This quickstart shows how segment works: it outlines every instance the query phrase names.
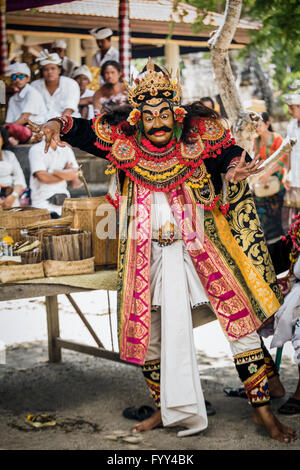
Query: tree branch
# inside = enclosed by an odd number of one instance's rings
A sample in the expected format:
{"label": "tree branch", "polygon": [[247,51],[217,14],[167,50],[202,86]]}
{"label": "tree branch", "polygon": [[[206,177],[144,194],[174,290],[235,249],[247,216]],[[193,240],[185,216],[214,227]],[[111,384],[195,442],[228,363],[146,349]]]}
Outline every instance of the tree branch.
{"label": "tree branch", "polygon": [[211,52],[212,62],[214,70],[216,81],[219,87],[221,97],[228,116],[231,122],[234,123],[240,115],[243,109],[241,99],[236,86],[229,59],[228,51],[236,30],[240,17],[242,5],[242,0],[227,0],[226,5],[223,22],[208,42]]}
{"label": "tree branch", "polygon": [[242,5],[242,0],[227,0],[224,16],[224,21],[208,42],[211,52],[212,63],[216,81],[223,104],[232,126],[234,135],[238,144],[250,153],[252,150],[254,134],[260,117],[258,114],[253,112],[249,113],[244,111],[241,98],[237,88],[230,64],[228,51],[238,25],[240,17]]}

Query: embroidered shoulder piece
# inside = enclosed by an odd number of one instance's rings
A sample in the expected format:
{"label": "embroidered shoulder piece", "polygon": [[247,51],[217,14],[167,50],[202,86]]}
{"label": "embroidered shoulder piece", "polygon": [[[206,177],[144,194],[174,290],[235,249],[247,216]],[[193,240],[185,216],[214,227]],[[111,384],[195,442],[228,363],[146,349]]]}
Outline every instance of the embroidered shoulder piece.
{"label": "embroidered shoulder piece", "polygon": [[231,135],[229,129],[225,129],[219,120],[211,118],[199,118],[195,120],[190,135],[193,138],[195,138],[200,135],[200,136],[203,141],[205,149],[202,155],[202,159],[209,158],[215,158],[222,153],[222,148],[226,148],[236,143],[234,138]]}
{"label": "embroidered shoulder piece", "polygon": [[202,140],[207,140],[211,142],[222,141],[225,136],[225,130],[221,123],[217,120],[208,118],[204,118],[200,120],[199,131],[201,125],[201,132],[200,132]]}
{"label": "embroidered shoulder piece", "polygon": [[105,121],[103,119],[104,114],[99,115],[93,119],[93,123],[92,127],[96,135],[97,139],[95,143],[95,146],[103,150],[109,150],[109,149],[112,145],[114,141],[113,139],[113,135],[116,131],[115,126],[112,126]]}

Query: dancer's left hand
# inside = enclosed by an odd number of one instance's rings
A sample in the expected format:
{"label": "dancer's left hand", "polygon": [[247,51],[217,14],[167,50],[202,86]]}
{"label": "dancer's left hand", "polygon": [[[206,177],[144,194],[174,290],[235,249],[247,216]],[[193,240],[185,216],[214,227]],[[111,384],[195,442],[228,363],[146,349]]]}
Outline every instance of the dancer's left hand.
{"label": "dancer's left hand", "polygon": [[264,161],[260,159],[259,155],[254,158],[251,162],[247,163],[246,160],[246,153],[245,149],[242,153],[241,158],[238,164],[234,168],[230,168],[225,175],[225,179],[231,183],[239,182],[249,177],[262,171],[264,169],[260,167]]}

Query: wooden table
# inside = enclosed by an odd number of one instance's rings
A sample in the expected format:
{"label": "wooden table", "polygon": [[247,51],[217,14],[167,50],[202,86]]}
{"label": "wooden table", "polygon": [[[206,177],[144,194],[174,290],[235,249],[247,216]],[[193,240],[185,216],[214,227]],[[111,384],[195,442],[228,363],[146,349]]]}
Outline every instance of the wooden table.
{"label": "wooden table", "polygon": [[[24,284],[17,283],[13,284],[2,284],[0,287],[0,301],[4,301],[22,299],[27,299],[44,296],[46,300],[47,326],[48,340],[48,353],[50,362],[61,362],[61,351],[63,348],[119,362],[125,363],[131,365],[136,365],[120,360],[119,353],[105,349],[102,343],[81,311],[71,295],[78,292],[90,292],[95,289],[87,289],[58,284]],[[66,295],[83,322],[97,343],[98,347],[91,346],[60,338],[58,301],[57,296],[62,294]]]}

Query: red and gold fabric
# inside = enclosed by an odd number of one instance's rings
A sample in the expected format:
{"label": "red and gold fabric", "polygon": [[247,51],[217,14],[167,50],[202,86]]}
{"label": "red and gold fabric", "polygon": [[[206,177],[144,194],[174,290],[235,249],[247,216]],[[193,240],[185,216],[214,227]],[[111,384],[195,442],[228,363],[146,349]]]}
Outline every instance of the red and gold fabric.
{"label": "red and gold fabric", "polygon": [[[283,300],[269,256],[256,214],[252,197],[245,184],[237,196],[234,191],[231,195],[239,198],[234,202],[227,216],[223,215],[218,206],[220,202],[210,211],[204,211],[204,221],[202,220],[192,188],[187,185],[182,185],[166,194],[169,203],[173,210],[173,214],[198,275],[219,321],[229,341],[233,341],[255,331],[272,315],[277,311]],[[119,266],[121,295],[119,301],[120,337],[120,348],[122,360],[144,364],[149,339],[150,319],[150,303],[151,203],[151,191],[133,182],[128,178],[124,187],[124,194],[131,195],[127,201],[139,207],[137,213],[127,218],[127,208],[121,207],[120,229],[122,234],[124,222],[128,223],[128,238],[120,239],[120,251]],[[133,225],[137,233],[133,236]],[[188,206],[191,213],[185,212]]]}
{"label": "red and gold fabric", "polygon": [[147,361],[142,367],[142,371],[147,385],[149,389],[150,395],[154,400],[157,408],[160,409],[161,405],[160,400],[160,360],[155,360],[153,361]]}
{"label": "red and gold fabric", "polygon": [[[235,145],[228,131],[216,120],[201,118],[195,120],[191,144],[171,140],[164,148],[157,149],[148,141],[137,142],[133,136],[125,135],[120,127],[102,125],[103,119],[96,118],[93,131],[81,120],[74,120],[74,126],[68,134],[70,143],[93,153],[92,147],[106,148],[105,157],[109,160],[110,170],[121,176],[119,208],[119,249],[118,270],[119,274],[118,319],[120,355],[123,360],[141,365],[145,363],[150,333],[151,303],[150,283],[151,229],[151,218],[152,192],[164,191],[189,254],[212,307],[229,341],[234,341],[255,331],[271,316],[275,313],[283,302],[283,297],[278,285],[250,190],[246,182],[226,185],[227,211],[222,211],[223,194],[220,174],[226,172],[232,160],[241,155],[242,149]],[[80,128],[86,132],[86,145],[82,146],[78,138]]]}
{"label": "red and gold fabric", "polygon": [[243,383],[250,403],[253,407],[257,407],[267,405],[270,401],[270,397],[266,364],[265,363],[263,350],[260,348],[255,350],[245,352],[234,356],[235,365],[240,378]]}

